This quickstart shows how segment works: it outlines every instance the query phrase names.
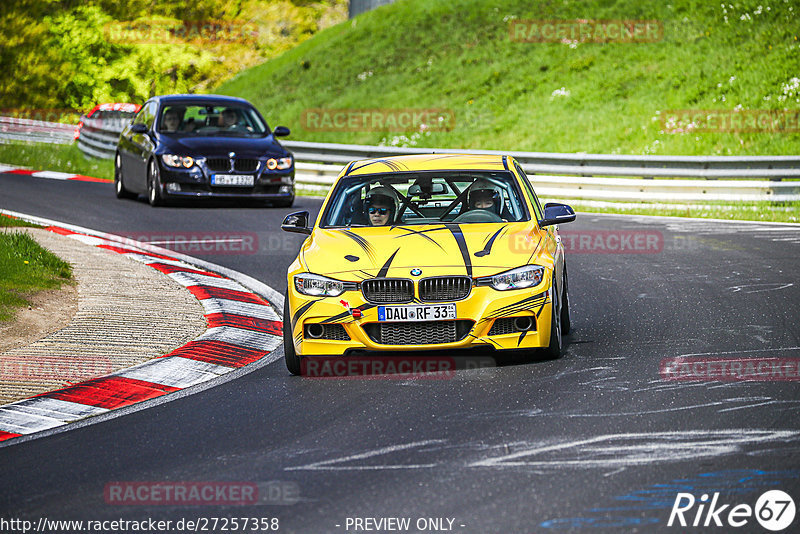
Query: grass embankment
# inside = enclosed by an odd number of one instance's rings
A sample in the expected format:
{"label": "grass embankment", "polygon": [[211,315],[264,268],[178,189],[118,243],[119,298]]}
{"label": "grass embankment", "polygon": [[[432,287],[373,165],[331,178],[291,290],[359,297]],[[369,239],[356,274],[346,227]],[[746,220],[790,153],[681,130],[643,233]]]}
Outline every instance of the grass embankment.
{"label": "grass embankment", "polygon": [[[215,91],[247,98],[259,107],[270,123],[290,126],[295,140],[330,142],[528,151],[604,153],[609,154],[764,155],[793,154],[800,143],[799,133],[666,133],[659,117],[666,110],[776,110],[800,108],[800,85],[797,54],[800,49],[797,2],[776,2],[765,8],[756,0],[726,4],[689,0],[637,3],[601,0],[562,2],[519,0],[454,0],[447,2],[406,0],[374,10],[321,32],[305,42],[262,65],[243,71]],[[447,109],[455,114],[455,127],[450,131],[422,133],[418,131],[319,132],[303,126],[303,111],[315,109]],[[510,32],[512,21],[601,19],[656,20],[663,24],[663,38],[656,42],[570,42],[542,43],[513,41]]]}
{"label": "grass embankment", "polygon": [[62,284],[71,282],[73,278],[71,266],[41,246],[27,234],[17,231],[9,231],[9,227],[24,227],[35,226],[21,221],[0,216],[0,321],[6,321],[13,318],[15,309],[31,304],[27,299],[32,293],[43,290],[60,288]]}
{"label": "grass embankment", "polygon": [[54,144],[14,142],[10,143],[0,144],[0,163],[31,168],[35,170],[45,170],[79,174],[113,181],[113,160],[87,159],[74,142],[68,145]]}

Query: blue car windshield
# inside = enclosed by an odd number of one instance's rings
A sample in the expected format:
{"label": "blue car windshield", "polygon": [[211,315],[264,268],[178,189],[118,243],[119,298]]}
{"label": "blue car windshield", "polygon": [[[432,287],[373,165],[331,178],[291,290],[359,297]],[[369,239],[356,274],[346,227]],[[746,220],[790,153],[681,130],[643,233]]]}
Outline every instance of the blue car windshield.
{"label": "blue car windshield", "polygon": [[178,136],[209,136],[244,137],[262,137],[268,133],[268,128],[257,112],[252,108],[239,105],[222,106],[218,105],[164,105],[160,114],[157,128],[160,133]]}
{"label": "blue car windshield", "polygon": [[322,217],[321,224],[322,228],[386,225],[416,225],[450,223],[499,223],[531,220],[515,177],[509,172],[426,171],[417,173],[386,173],[341,178],[336,185]]}

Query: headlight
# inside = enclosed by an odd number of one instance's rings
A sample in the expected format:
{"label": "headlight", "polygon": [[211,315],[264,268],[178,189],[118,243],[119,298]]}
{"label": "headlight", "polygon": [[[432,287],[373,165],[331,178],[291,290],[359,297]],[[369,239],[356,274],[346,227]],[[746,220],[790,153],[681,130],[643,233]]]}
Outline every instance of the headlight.
{"label": "headlight", "polygon": [[279,159],[272,158],[268,159],[266,165],[269,170],[284,170],[290,168],[292,165],[292,157],[285,157],[283,158],[277,158]]}
{"label": "headlight", "polygon": [[180,167],[191,168],[194,164],[194,158],[187,156],[180,156],[169,154],[163,154],[162,157],[162,161],[167,165],[171,167]]}
{"label": "headlight", "polygon": [[478,285],[488,285],[495,289],[500,291],[516,289],[522,289],[536,286],[542,281],[544,273],[544,267],[538,266],[525,266],[492,276],[477,279]]}
{"label": "headlight", "polygon": [[302,294],[312,296],[339,296],[345,291],[358,289],[357,283],[353,282],[345,282],[313,274],[306,273],[294,276],[295,289]]}

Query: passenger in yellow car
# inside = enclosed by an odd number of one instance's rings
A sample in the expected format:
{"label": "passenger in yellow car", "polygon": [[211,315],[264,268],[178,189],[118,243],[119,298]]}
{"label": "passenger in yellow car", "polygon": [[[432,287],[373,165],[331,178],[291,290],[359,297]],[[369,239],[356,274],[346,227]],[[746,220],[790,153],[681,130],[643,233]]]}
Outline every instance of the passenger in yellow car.
{"label": "passenger in yellow car", "polygon": [[382,226],[394,223],[398,202],[396,194],[389,187],[380,186],[370,189],[365,198],[365,206],[369,219],[370,225],[375,226]]}

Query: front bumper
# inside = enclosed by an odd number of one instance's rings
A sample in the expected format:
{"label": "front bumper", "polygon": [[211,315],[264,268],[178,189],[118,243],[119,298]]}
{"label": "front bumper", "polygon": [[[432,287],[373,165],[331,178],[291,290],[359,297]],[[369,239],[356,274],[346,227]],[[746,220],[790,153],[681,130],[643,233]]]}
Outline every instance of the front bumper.
{"label": "front bumper", "polygon": [[294,167],[283,171],[271,171],[261,168],[258,172],[244,173],[225,173],[230,174],[255,175],[254,186],[250,187],[222,186],[215,186],[210,184],[210,177],[213,173],[204,167],[197,165],[191,169],[169,168],[161,164],[161,172],[160,176],[162,195],[166,197],[245,198],[271,200],[292,198],[295,194],[295,188]]}
{"label": "front bumper", "polygon": [[[292,331],[297,354],[302,356],[315,355],[341,355],[358,350],[385,351],[417,351],[451,349],[492,348],[501,350],[545,348],[549,343],[552,304],[547,280],[532,289],[505,291],[497,291],[489,287],[473,287],[467,299],[452,302],[456,307],[456,321],[396,322],[379,322],[378,317],[378,305],[367,302],[360,291],[348,291],[337,297],[311,297],[298,293],[290,283],[288,295],[290,314],[293,318]],[[518,318],[532,326],[524,330],[514,329]],[[381,327],[392,331],[387,344],[387,336],[381,336]],[[442,332],[456,332],[449,340]],[[322,331],[323,337],[316,337]]]}

